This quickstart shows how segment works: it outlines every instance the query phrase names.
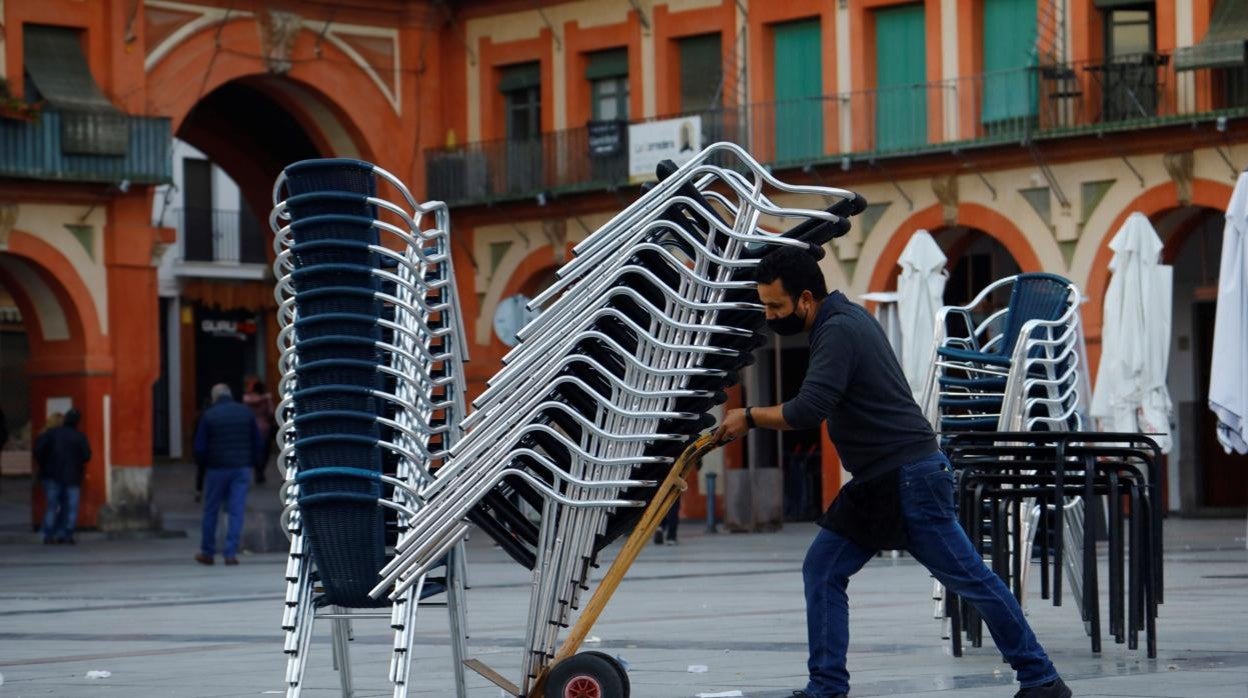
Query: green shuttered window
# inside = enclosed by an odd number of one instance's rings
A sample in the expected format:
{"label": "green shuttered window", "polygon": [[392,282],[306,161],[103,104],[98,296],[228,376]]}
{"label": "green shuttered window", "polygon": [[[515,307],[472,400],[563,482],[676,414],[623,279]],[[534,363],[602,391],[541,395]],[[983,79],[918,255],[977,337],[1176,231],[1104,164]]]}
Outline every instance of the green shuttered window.
{"label": "green shuttered window", "polygon": [[923,4],[919,3],[875,10],[877,90],[876,111],[876,151],[895,151],[925,144],[927,140],[926,42]]}
{"label": "green shuttered window", "polygon": [[820,24],[818,18],[780,24],[773,26],[774,51],[775,141],[775,159],[779,162],[805,161],[823,154],[822,81],[822,53]]}

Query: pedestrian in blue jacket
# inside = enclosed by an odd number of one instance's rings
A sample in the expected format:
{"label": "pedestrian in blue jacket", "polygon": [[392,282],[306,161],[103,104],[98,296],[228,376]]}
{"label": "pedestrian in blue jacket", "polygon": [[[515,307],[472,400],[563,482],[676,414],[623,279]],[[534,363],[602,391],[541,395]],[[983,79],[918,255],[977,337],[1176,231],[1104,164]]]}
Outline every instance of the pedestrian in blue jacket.
{"label": "pedestrian in blue jacket", "polygon": [[230,388],[224,384],[216,384],[211,389],[212,406],[201,416],[195,435],[193,449],[197,462],[203,466],[205,473],[205,490],[200,552],[193,559],[204,565],[214,565],[217,518],[222,505],[226,505],[229,522],[224,552],[225,565],[238,565],[237,556],[243,525],[246,500],[253,472],[263,452],[263,439],[251,410],[233,399]]}

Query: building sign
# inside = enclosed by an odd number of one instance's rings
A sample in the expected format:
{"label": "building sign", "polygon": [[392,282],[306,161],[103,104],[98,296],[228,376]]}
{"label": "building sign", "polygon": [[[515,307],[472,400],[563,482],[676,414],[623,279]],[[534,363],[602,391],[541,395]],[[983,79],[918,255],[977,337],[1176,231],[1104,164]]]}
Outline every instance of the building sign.
{"label": "building sign", "polygon": [[234,339],[240,341],[247,341],[256,334],[256,322],[249,320],[239,320],[217,317],[203,317],[200,323],[200,333],[216,338],[225,339]]}
{"label": "building sign", "polygon": [[624,137],[624,127],[625,123],[617,120],[593,121],[588,123],[588,137],[589,157],[594,158],[606,158],[618,155],[622,152]]}
{"label": "building sign", "polygon": [[667,120],[630,124],[628,131],[629,159],[629,176],[631,182],[642,182],[655,179],[655,168],[660,161],[670,159],[678,165],[684,164],[702,149],[701,138],[701,117],[696,115]]}

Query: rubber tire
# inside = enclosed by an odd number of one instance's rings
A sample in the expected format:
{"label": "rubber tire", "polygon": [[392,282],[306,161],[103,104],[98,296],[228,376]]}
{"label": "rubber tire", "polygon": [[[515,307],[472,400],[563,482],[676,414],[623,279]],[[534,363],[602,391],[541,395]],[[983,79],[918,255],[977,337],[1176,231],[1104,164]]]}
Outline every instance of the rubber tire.
{"label": "rubber tire", "polygon": [[599,653],[578,653],[555,665],[549,673],[544,690],[544,698],[565,698],[565,687],[575,678],[588,675],[598,682],[602,690],[602,698],[624,698],[628,695],[621,667],[612,659],[603,656]]}
{"label": "rubber tire", "polygon": [[623,665],[614,657],[604,652],[598,651],[588,651],[581,653],[584,654],[598,656],[608,661],[616,670],[622,682],[624,691],[623,698],[630,698],[631,691],[631,687],[627,672]]}

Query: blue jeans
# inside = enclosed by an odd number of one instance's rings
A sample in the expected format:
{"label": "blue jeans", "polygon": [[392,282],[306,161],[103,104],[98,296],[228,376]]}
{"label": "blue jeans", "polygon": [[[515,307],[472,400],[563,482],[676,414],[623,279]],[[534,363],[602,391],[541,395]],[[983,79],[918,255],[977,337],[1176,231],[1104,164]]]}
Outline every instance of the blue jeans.
{"label": "blue jeans", "polygon": [[[999,651],[1009,661],[1024,689],[1056,680],[1058,674],[1028,624],[1016,599],[1001,579],[986,566],[955,518],[954,476],[944,453],[938,453],[902,467],[900,475],[900,501],[909,540],[907,551],[948,588],[974,607],[987,625]],[[809,549],[803,567],[807,615],[809,652],[808,667],[810,677],[806,692],[819,698],[849,692],[849,674],[845,665],[849,642],[847,586],[850,578],[878,551],[868,550],[831,531],[821,528]]]}
{"label": "blue jeans", "polygon": [[73,537],[76,526],[81,488],[77,485],[66,485],[51,479],[43,479],[42,483],[47,504],[43,522],[42,535],[45,540],[67,540]]}
{"label": "blue jeans", "polygon": [[239,468],[207,468],[205,474],[205,485],[204,508],[201,536],[201,551],[210,557],[214,555],[218,515],[223,503],[228,507],[228,527],[224,555],[228,559],[237,556],[243,526],[246,500],[251,481],[253,470],[247,467]]}

